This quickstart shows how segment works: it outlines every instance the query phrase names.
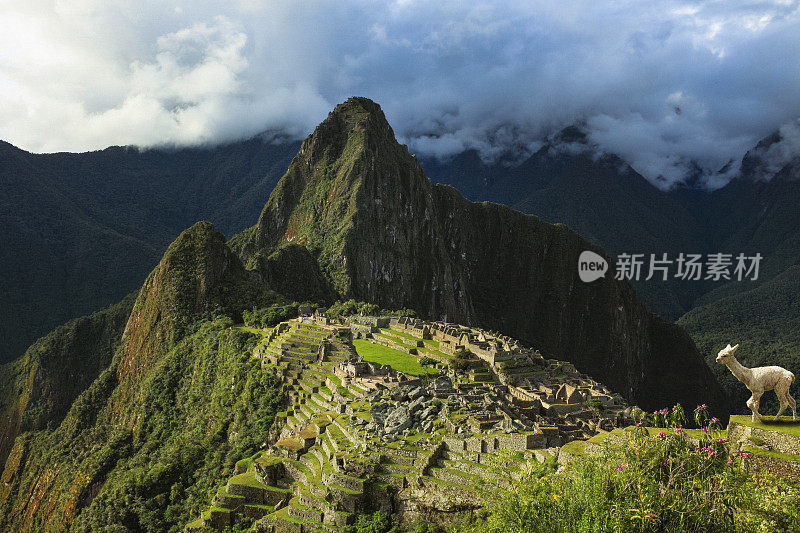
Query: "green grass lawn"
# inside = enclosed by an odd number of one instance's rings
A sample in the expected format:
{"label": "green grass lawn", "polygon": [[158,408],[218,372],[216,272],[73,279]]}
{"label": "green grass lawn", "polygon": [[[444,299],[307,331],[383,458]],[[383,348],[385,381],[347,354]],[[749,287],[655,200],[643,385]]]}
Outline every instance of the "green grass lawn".
{"label": "green grass lawn", "polygon": [[743,450],[756,455],[759,455],[787,461],[797,462],[800,463],[800,456],[783,453],[749,446],[745,446]]}
{"label": "green grass lawn", "polygon": [[248,472],[236,475],[230,478],[229,481],[230,484],[238,485],[242,485],[254,487],[266,487],[264,485],[255,479],[255,474],[252,470],[248,471]]}
{"label": "green grass lawn", "polygon": [[563,451],[575,455],[582,455],[585,453],[585,449],[586,441],[582,440],[574,440],[561,447]]}
{"label": "green grass lawn", "polygon": [[404,331],[389,328],[389,329],[380,330],[382,333],[386,332],[390,332],[394,334],[409,340],[414,341],[415,345],[417,340],[422,340],[422,339],[414,336]]}
{"label": "green grass lawn", "polygon": [[353,343],[358,354],[363,356],[364,360],[381,364],[387,364],[399,371],[414,375],[432,374],[437,372],[435,369],[423,367],[419,362],[416,356],[412,355],[381,345],[372,343],[367,340],[361,339],[355,339]]}
{"label": "green grass lawn", "polygon": [[765,416],[763,421],[755,423],[751,422],[751,415],[730,415],[730,422],[734,422],[751,427],[768,431],[773,431],[800,437],[800,419],[796,421],[792,420],[791,416],[782,416],[778,421],[773,421],[771,416],[767,417]]}
{"label": "green grass lawn", "polygon": [[267,330],[256,328],[249,327],[242,325],[234,327],[239,330],[248,332],[263,337],[267,336],[271,330]]}
{"label": "green grass lawn", "polygon": [[248,470],[252,465],[255,460],[261,456],[263,452],[258,452],[251,457],[240,460],[236,462],[236,466],[244,470]]}

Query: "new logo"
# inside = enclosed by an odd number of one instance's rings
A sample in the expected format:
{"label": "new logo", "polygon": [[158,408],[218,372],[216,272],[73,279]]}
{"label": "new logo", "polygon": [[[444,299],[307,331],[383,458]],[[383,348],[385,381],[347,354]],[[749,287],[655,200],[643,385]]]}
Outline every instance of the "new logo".
{"label": "new logo", "polygon": [[588,283],[603,277],[608,270],[608,263],[603,257],[596,253],[591,251],[583,251],[580,255],[578,261],[578,271],[580,279],[584,282]]}

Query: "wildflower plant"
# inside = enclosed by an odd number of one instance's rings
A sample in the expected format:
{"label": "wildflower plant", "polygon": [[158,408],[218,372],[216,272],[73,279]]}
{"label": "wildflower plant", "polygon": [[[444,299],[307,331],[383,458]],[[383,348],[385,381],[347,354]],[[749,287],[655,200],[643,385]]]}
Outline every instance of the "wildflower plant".
{"label": "wildflower plant", "polygon": [[683,428],[686,424],[686,418],[684,410],[681,404],[679,403],[673,407],[668,417],[668,427],[677,428]]}
{"label": "wildflower plant", "polygon": [[701,428],[706,426],[706,422],[711,418],[706,404],[701,404],[703,405],[698,405],[694,411],[694,420],[697,426]]}
{"label": "wildflower plant", "polygon": [[[754,483],[759,482],[750,471],[748,451],[730,449],[730,444],[720,433],[720,424],[704,409],[695,410],[695,419],[707,430],[699,442],[683,429],[682,409],[676,411],[677,406],[665,414],[660,410],[653,414],[654,422],[660,416],[668,416],[669,428],[663,426],[654,430],[638,424],[624,431],[624,441],[606,439],[599,453],[575,459],[557,471],[523,478],[514,484],[512,499],[499,496],[488,504],[489,518],[479,527],[475,526],[469,531],[506,533],[539,532],[663,532],[709,532],[800,531],[800,487],[787,481],[780,482],[791,489],[787,492],[769,491],[767,500],[760,497]],[[766,509],[774,510],[776,516],[767,516],[762,512]],[[775,505],[777,498],[784,506]]]}

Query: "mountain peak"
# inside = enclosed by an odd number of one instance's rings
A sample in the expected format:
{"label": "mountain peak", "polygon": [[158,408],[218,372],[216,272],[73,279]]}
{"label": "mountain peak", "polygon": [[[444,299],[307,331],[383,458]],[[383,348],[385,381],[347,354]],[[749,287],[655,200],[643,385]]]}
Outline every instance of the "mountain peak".
{"label": "mountain peak", "polygon": [[351,97],[345,101],[339,104],[329,114],[328,118],[335,117],[346,120],[355,124],[365,119],[373,118],[388,124],[380,105],[366,97]]}
{"label": "mountain peak", "polygon": [[[496,204],[470,203],[451,187],[432,185],[414,156],[396,140],[378,105],[366,99],[354,98],[338,106],[307,140],[272,194],[255,226],[236,242],[242,258],[265,279],[276,278],[275,268],[270,269],[269,259],[281,253],[295,257],[294,265],[317,261],[321,275],[336,298],[369,301],[388,308],[412,307],[424,317],[484,327],[513,336],[555,357],[567,359],[624,393],[631,401],[649,408],[679,400],[687,404],[701,399],[726,411],[721,391],[686,334],[649,314],[628,285],[610,278],[590,285],[578,280],[576,265],[580,252],[594,247],[562,226],[554,226]],[[665,370],[671,364],[689,369],[694,381],[676,380]],[[565,143],[580,139],[578,128],[565,130]]]}
{"label": "mountain peak", "polygon": [[379,204],[385,200],[397,202],[410,196],[410,191],[431,186],[417,160],[398,142],[379,105],[367,98],[353,97],[338,105],[302,144],[300,151],[273,192],[250,239],[242,244],[242,254],[250,267],[263,269],[263,262],[278,247],[293,243],[322,254],[321,260],[337,291],[347,295],[349,284],[347,266],[333,259],[340,256],[357,213],[373,203]]}
{"label": "mountain peak", "polygon": [[302,144],[300,152],[307,160],[310,165],[315,165],[321,158],[334,159],[340,156],[350,141],[354,141],[349,152],[354,156],[360,147],[368,147],[375,151],[380,146],[386,146],[395,141],[394,134],[380,106],[368,98],[360,97],[352,97],[334,108],[328,116]]}
{"label": "mountain peak", "polygon": [[147,278],[138,295],[123,335],[124,352],[118,370],[120,377],[133,377],[134,381],[144,375],[162,353],[170,348],[174,339],[180,338],[183,329],[197,320],[219,312],[233,316],[249,306],[248,298],[256,298],[260,291],[251,280],[237,256],[228,248],[224,236],[215,229],[212,223],[203,220],[182,232],[168,248],[160,262]]}
{"label": "mountain peak", "polygon": [[572,125],[564,128],[553,136],[553,144],[568,143],[575,143],[586,144],[588,140],[587,135],[578,125]]}

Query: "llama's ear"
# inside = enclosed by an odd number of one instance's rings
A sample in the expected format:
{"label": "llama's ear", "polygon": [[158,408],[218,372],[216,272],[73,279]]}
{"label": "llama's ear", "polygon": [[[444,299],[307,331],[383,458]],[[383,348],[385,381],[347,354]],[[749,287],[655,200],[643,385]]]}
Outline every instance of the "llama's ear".
{"label": "llama's ear", "polygon": [[738,350],[739,344],[736,344],[736,345],[732,347],[732,351],[735,351],[737,348]]}
{"label": "llama's ear", "polygon": [[728,344],[727,345],[725,349],[728,350],[732,348],[730,343]]}

